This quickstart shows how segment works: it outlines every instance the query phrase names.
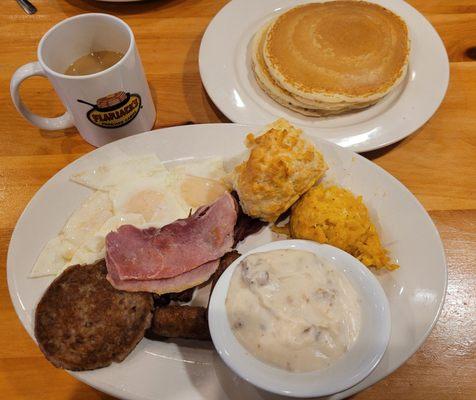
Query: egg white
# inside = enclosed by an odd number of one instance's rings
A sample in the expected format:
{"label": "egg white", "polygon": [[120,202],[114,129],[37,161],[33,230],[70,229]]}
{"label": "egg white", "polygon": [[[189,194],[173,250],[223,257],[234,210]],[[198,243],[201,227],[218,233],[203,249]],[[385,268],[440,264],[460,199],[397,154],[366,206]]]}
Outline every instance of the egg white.
{"label": "egg white", "polygon": [[143,177],[151,177],[166,171],[166,168],[155,154],[147,154],[147,155],[128,157],[117,159],[94,168],[73,175],[70,179],[75,182],[96,190],[109,190],[115,187],[121,186],[123,182],[127,182],[133,180]]}
{"label": "egg white", "polygon": [[49,241],[42,250],[29,276],[34,277],[56,274],[62,271],[70,262],[79,247],[97,232],[106,221],[113,216],[112,203],[107,193],[98,191],[91,194],[81,206],[69,218],[59,235]]}
{"label": "egg white", "polygon": [[218,181],[221,181],[225,176],[227,174],[224,168],[224,162],[222,157],[218,157],[211,158],[199,161],[190,161],[176,166],[171,169],[171,172],[179,176],[184,175],[188,175],[210,179]]}

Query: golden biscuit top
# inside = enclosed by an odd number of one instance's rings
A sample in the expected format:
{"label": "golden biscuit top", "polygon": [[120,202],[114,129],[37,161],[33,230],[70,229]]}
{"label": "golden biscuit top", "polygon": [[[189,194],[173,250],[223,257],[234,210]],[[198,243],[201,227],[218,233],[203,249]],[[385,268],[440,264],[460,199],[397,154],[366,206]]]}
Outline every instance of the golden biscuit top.
{"label": "golden biscuit top", "polygon": [[256,137],[252,134],[247,135],[246,144],[250,151],[249,159],[235,168],[233,179],[235,189],[238,193],[242,207],[247,214],[253,217],[257,217],[269,222],[273,222],[284,212],[306,191],[322,176],[327,168],[322,156],[316,149],[313,144],[301,137],[302,131],[293,127],[285,119],[280,119],[270,126],[268,130],[260,136]]}

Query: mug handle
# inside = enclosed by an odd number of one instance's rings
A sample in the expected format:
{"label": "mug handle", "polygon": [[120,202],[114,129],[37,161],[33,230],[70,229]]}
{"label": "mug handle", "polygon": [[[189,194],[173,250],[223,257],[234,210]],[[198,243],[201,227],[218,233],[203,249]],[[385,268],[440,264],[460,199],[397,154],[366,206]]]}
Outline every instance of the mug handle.
{"label": "mug handle", "polygon": [[31,62],[17,69],[13,75],[10,84],[10,92],[13,103],[20,114],[31,123],[41,129],[48,130],[59,130],[69,128],[74,126],[74,121],[72,116],[67,110],[62,116],[54,118],[42,117],[31,112],[21,100],[19,90],[21,83],[28,78],[34,76],[39,76],[48,77],[39,62]]}

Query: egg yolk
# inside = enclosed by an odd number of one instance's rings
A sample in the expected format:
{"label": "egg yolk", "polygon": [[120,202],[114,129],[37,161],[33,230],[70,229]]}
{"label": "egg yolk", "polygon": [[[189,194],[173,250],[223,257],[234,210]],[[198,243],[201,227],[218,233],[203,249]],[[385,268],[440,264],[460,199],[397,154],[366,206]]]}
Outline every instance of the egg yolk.
{"label": "egg yolk", "polygon": [[195,208],[212,203],[226,192],[226,186],[215,180],[199,177],[191,176],[187,176],[182,180],[181,189],[181,194],[183,199],[190,207]]}

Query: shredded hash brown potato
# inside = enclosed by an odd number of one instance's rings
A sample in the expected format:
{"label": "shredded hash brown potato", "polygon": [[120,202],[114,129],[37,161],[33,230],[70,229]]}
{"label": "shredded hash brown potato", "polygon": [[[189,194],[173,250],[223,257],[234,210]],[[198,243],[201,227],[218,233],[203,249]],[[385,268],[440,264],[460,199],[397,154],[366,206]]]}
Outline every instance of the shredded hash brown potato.
{"label": "shredded hash brown potato", "polygon": [[356,197],[353,193],[346,189],[334,186],[325,187],[321,184],[312,188],[293,206],[290,221],[290,233],[293,238],[313,240],[320,243],[329,244],[339,248],[351,254],[368,267],[373,267],[378,269],[385,268],[389,270],[397,269],[398,265],[391,263],[387,250],[383,248],[374,225],[371,221],[367,209],[362,200],[361,196]]}

